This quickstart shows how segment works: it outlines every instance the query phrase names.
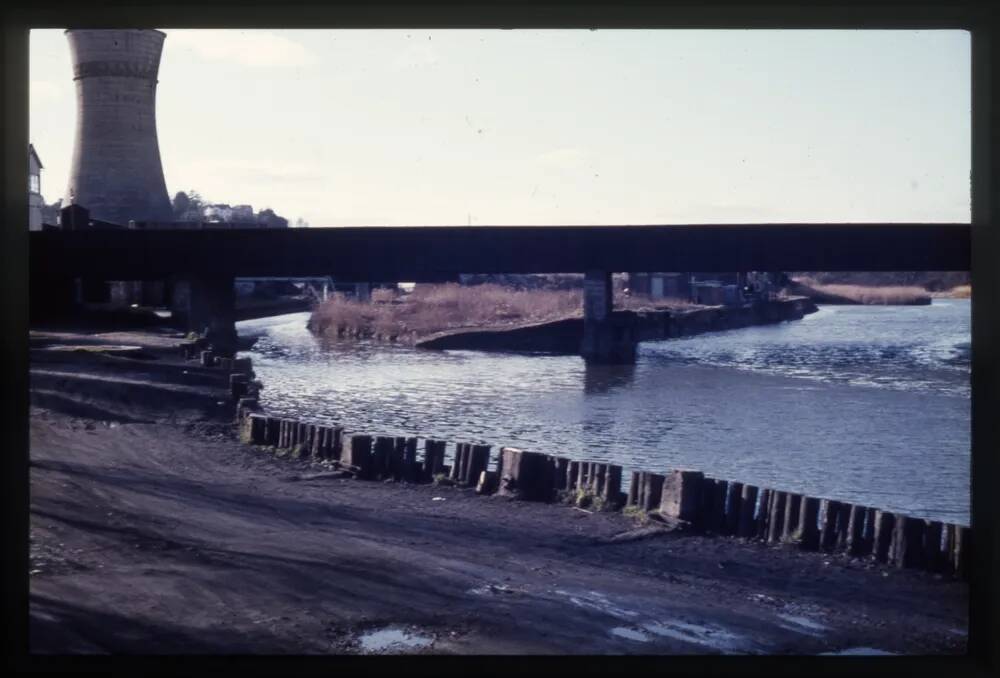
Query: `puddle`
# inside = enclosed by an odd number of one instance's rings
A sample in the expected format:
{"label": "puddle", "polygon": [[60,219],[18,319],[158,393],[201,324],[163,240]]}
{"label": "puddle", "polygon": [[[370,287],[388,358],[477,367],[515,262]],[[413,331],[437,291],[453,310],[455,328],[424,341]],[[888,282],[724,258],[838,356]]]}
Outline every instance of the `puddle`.
{"label": "puddle", "polygon": [[428,647],[434,643],[433,638],[419,635],[398,627],[388,627],[367,632],[359,637],[360,646],[363,652],[370,653],[385,653],[404,652]]}
{"label": "puddle", "polygon": [[649,636],[643,632],[625,627],[615,627],[609,631],[612,635],[634,641],[641,642],[649,642],[650,640]]}
{"label": "puddle", "polygon": [[746,639],[742,636],[731,632],[721,627],[708,624],[696,624],[679,621],[671,621],[642,624],[644,629],[654,634],[665,637],[706,646],[723,652],[746,651],[747,647]]}
{"label": "puddle", "polygon": [[780,624],[781,628],[809,635],[818,636],[823,635],[823,632],[828,630],[828,627],[807,617],[803,616],[787,614],[778,614],[777,616],[790,624]]}
{"label": "puddle", "polygon": [[521,592],[502,584],[488,584],[480,587],[467,590],[466,593],[476,595],[514,594]]}
{"label": "puddle", "polygon": [[603,594],[595,591],[591,591],[586,593],[573,593],[561,590],[556,590],[555,593],[569,598],[574,605],[599,611],[621,619],[627,619],[639,616],[637,612],[620,607],[614,604]]}
{"label": "puddle", "polygon": [[895,655],[896,653],[886,651],[873,648],[861,647],[857,647],[855,648],[850,648],[838,651],[819,653],[822,655],[862,655],[866,656],[887,655]]}

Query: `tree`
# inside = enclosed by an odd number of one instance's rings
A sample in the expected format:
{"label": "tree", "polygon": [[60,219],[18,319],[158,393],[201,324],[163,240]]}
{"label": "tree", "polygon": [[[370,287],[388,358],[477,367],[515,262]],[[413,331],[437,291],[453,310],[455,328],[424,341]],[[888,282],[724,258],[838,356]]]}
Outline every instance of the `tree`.
{"label": "tree", "polygon": [[204,201],[201,195],[192,189],[186,192],[180,190],[175,196],[173,200],[173,210],[174,218],[180,221],[200,221],[202,217],[204,205]]}
{"label": "tree", "polygon": [[296,219],[294,226],[297,228],[305,228],[310,226],[308,222],[300,217]]}
{"label": "tree", "polygon": [[259,211],[258,214],[258,221],[267,227],[272,228],[284,228],[288,227],[288,220],[278,215],[270,208],[266,208]]}

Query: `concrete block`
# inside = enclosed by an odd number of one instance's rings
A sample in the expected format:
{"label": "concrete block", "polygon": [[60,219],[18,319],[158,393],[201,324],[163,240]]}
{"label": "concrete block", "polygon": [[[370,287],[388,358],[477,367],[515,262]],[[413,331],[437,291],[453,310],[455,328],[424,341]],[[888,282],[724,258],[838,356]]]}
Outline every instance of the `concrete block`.
{"label": "concrete block", "polygon": [[553,494],[552,467],[547,455],[524,451],[519,449],[504,447],[501,451],[503,475],[499,479],[498,494],[526,500],[547,501],[551,499]]}
{"label": "concrete block", "polygon": [[701,472],[690,470],[673,470],[665,478],[662,488],[660,507],[660,513],[666,517],[690,522],[696,524],[699,519],[698,511],[702,492],[701,492],[704,476]]}

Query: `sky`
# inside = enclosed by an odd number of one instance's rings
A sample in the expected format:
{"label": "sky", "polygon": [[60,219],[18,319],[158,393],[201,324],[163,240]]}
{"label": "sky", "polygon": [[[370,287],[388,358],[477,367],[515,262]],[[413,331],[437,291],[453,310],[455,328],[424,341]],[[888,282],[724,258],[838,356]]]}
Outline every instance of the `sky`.
{"label": "sky", "polygon": [[[210,201],[271,208],[291,221],[302,218],[312,226],[367,225],[771,223],[794,222],[968,222],[970,218],[970,38],[965,31],[555,30],[163,30],[166,34],[157,90],[157,131],[168,192],[195,190]],[[47,203],[63,197],[70,167],[76,111],[68,42],[62,30],[32,30],[30,42],[30,138],[43,162],[42,192]]]}

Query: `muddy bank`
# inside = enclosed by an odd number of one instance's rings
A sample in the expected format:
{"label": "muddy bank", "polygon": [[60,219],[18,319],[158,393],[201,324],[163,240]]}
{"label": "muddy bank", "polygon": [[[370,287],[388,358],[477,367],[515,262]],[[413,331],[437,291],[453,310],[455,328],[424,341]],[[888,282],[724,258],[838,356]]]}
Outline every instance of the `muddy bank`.
{"label": "muddy bank", "polygon": [[[31,652],[138,653],[583,653],[822,653],[865,647],[893,653],[964,653],[968,585],[922,572],[893,570],[861,559],[668,532],[637,535],[637,522],[619,513],[588,513],[566,506],[481,497],[464,488],[309,477],[311,462],[279,459],[236,441],[224,375],[178,358],[173,337],[129,333],[76,335],[32,336],[30,638]],[[141,345],[145,359],[61,351],[58,369],[46,345]]]}
{"label": "muddy bank", "polygon": [[[687,310],[662,309],[638,311],[614,311],[615,319],[634,325],[639,341],[653,341],[712,332],[800,319],[818,309],[811,300],[801,297],[788,298],[739,307],[717,306]],[[578,354],[583,334],[583,317],[573,317],[546,322],[499,329],[464,329],[439,333],[416,342],[417,347],[435,349],[455,349],[493,351],[537,352],[557,354]]]}

